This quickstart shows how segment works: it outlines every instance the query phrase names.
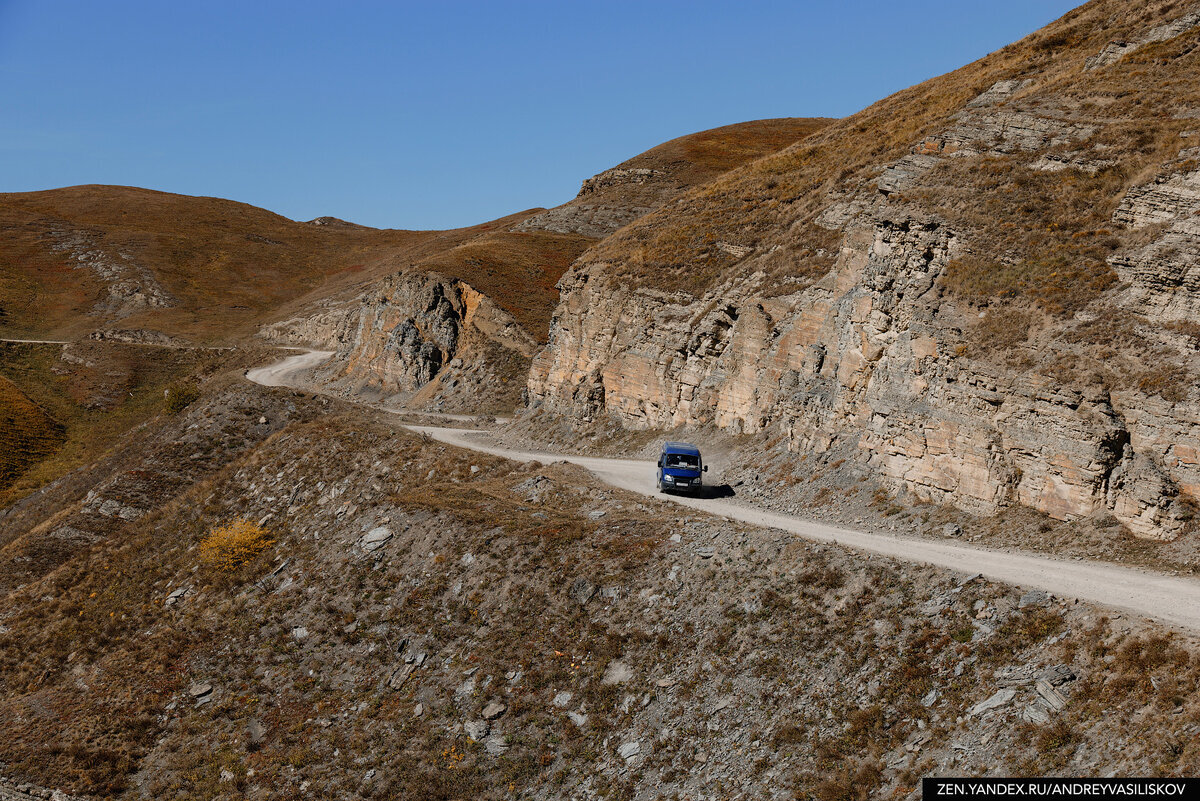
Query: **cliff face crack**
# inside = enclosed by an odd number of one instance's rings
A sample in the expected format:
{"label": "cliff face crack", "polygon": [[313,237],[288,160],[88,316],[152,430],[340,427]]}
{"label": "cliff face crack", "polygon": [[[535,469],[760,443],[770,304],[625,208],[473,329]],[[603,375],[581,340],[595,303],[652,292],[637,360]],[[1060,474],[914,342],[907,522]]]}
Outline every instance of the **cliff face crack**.
{"label": "cliff face crack", "polygon": [[1103,467],[1099,483],[1102,490],[1107,497],[1109,492],[1112,475],[1126,459],[1126,452],[1130,444],[1131,439],[1128,431],[1122,428],[1099,442],[1098,452],[1103,456]]}

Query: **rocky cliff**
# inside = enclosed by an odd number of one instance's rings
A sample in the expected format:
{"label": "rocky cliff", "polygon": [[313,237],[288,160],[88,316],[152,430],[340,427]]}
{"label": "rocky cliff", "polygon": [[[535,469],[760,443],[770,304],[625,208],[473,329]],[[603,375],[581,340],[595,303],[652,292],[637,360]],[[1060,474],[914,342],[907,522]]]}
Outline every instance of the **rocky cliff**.
{"label": "rocky cliff", "polygon": [[562,206],[529,216],[509,230],[491,231],[400,268],[353,298],[317,298],[289,318],[263,328],[263,335],[271,341],[333,349],[337,357],[315,378],[328,388],[351,394],[384,397],[405,405],[450,412],[509,411],[520,404],[530,358],[544,340],[558,295],[554,285],[573,260],[596,240],[641,217],[692,187],[763,154],[774,152],[828,124],[826,119],[788,119],[748,122],[679,137],[585,181],[578,198]]}
{"label": "rocky cliff", "polygon": [[[510,383],[510,375],[522,374],[538,343],[510,315],[466,282],[425,271],[403,270],[383,279],[365,295],[312,314],[272,324],[261,331],[265,339],[283,344],[302,344],[335,351],[335,358],[318,372],[317,380],[328,389],[395,400],[424,402],[449,412],[458,409],[453,400],[447,408],[445,392],[488,384],[492,389]],[[522,387],[513,379],[511,388],[504,399],[513,402]],[[486,405],[497,400],[495,392],[472,400]],[[426,388],[436,377],[439,386]],[[492,411],[476,407],[471,411]]]}
{"label": "rocky cliff", "polygon": [[[1200,487],[1200,406],[1192,389],[1197,372],[1197,172],[1188,147],[1200,99],[1195,67],[1196,13],[1167,2],[1132,10],[1118,3],[1092,2],[1035,35],[969,67],[894,96],[783,152],[738,171],[627,228],[589,252],[564,276],[548,346],[535,357],[528,384],[531,404],[585,422],[605,415],[633,428],[709,425],[743,433],[779,428],[795,450],[827,450],[836,442],[855,442],[862,458],[899,491],[979,512],[1022,503],[1061,520],[1110,513],[1141,537],[1172,538],[1189,528]],[[1119,57],[1098,59],[1113,38],[1130,44]]]}

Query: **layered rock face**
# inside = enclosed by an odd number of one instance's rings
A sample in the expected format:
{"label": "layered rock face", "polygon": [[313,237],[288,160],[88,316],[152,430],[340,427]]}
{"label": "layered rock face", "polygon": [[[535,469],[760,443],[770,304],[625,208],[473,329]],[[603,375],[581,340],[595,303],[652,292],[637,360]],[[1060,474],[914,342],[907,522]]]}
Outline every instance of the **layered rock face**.
{"label": "layered rock face", "polygon": [[407,396],[417,392],[447,370],[469,373],[473,368],[499,370],[504,361],[494,351],[508,354],[510,359],[526,363],[536,349],[536,342],[511,316],[465,282],[422,271],[402,271],[385,278],[366,295],[305,316],[272,324],[261,331],[265,339],[283,344],[301,344],[335,351],[335,357],[321,369],[318,377],[328,388],[384,396]]}
{"label": "layered rock face", "polygon": [[[731,167],[775,151],[825,126],[828,120],[791,118],[743,123],[680,137],[586,180],[574,201],[527,218],[503,235],[485,234],[443,254],[427,255],[355,299],[323,302],[297,317],[265,327],[261,334],[271,341],[330,349],[337,354],[316,376],[330,390],[389,398],[405,405],[450,412],[509,412],[520,403],[530,359],[544,336],[554,298],[550,289],[561,272],[584,247],[579,241],[537,233],[572,234],[587,242],[602,237],[656,209],[692,186]],[[340,227],[350,225],[331,218],[317,218],[312,225]],[[445,275],[467,274],[476,285]]]}
{"label": "layered rock face", "polygon": [[586,422],[605,413],[636,429],[710,425],[750,434],[774,425],[785,431],[794,449],[825,451],[837,441],[853,441],[879,473],[923,499],[952,503],[980,514],[1016,502],[1062,520],[1108,511],[1143,537],[1169,538],[1178,532],[1191,513],[1177,496],[1200,497],[1200,409],[1159,402],[1131,393],[1115,396],[1100,387],[1070,388],[1035,374],[1019,375],[970,359],[958,322],[938,300],[935,281],[961,244],[955,234],[934,220],[882,219],[849,231],[834,270],[811,288],[785,297],[761,297],[761,273],[723,286],[698,299],[646,289],[625,290],[583,266],[563,277],[563,303],[554,320],[549,346],[534,358],[529,384],[530,401]]}
{"label": "layered rock face", "polygon": [[1116,254],[1109,260],[1129,284],[1136,301],[1152,311],[1153,315],[1163,321],[1200,320],[1200,219],[1195,216],[1200,209],[1200,170],[1163,175],[1150,183],[1133,189],[1127,193],[1114,214],[1114,221],[1140,230],[1156,225],[1164,228],[1149,244]]}
{"label": "layered rock face", "polygon": [[[663,264],[670,277],[655,284],[638,249],[655,244],[654,230],[702,233],[717,217],[700,194],[681,202],[699,210],[678,224],[658,214],[622,232],[627,250],[612,244],[582,258],[560,281],[562,297],[546,348],[534,358],[529,380],[530,404],[584,423],[606,415],[631,428],[713,426],[733,432],[783,431],[794,450],[822,451],[851,441],[883,478],[921,498],[986,513],[1011,504],[1024,504],[1059,519],[1112,514],[1138,536],[1169,540],[1186,529],[1200,494],[1200,409],[1188,378],[1198,370],[1188,326],[1200,321],[1200,173],[1184,148],[1151,183],[1121,187],[1108,230],[1084,229],[1074,238],[1113,236],[1112,264],[1120,278],[1079,311],[1012,305],[1026,284],[1017,280],[976,305],[946,290],[950,264],[993,259],[986,270],[1010,270],[1054,288],[1057,273],[1037,262],[1045,252],[1020,253],[1005,228],[1061,226],[1054,216],[1025,220],[1018,200],[1011,220],[945,215],[963,191],[1017,191],[1060,172],[1065,186],[1079,184],[1129,158],[1111,119],[1081,114],[1083,98],[1122,91],[1126,73],[1102,71],[1124,57],[1105,55],[1102,64],[1079,53],[1073,75],[1100,76],[1071,97],[1032,77],[994,78],[937,125],[927,125],[903,157],[878,166],[866,185],[835,188],[789,219],[769,202],[759,218],[745,218],[746,246],[697,291],[662,291],[661,285],[681,286],[689,270],[704,275],[711,252],[697,250],[694,265]],[[808,287],[787,293],[772,254],[800,253],[805,226],[839,230],[843,238],[834,267]],[[1039,338],[1019,354],[980,340],[983,320],[1006,308],[1020,308],[1021,326],[1041,319]],[[820,156],[780,158],[780,178],[755,184],[751,170],[727,192],[743,204],[788,179],[787,171]],[[1106,351],[1105,320],[1135,327],[1142,351]],[[1193,29],[1200,16],[1190,13],[1136,38],[1148,46]],[[972,163],[1001,188],[971,189],[946,181]],[[1136,364],[1130,373],[1102,376],[1093,367],[1118,356]],[[1000,240],[1013,251],[980,256],[981,242]],[[1088,257],[1064,249],[1063,266]],[[869,133],[871,116],[852,125]],[[980,285],[1004,287],[987,275]],[[1161,364],[1137,363],[1151,353]]]}

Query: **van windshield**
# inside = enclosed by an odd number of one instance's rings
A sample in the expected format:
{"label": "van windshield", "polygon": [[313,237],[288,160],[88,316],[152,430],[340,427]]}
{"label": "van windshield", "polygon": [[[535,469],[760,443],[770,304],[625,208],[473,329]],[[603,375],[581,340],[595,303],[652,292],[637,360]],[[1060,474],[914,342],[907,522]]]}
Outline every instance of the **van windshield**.
{"label": "van windshield", "polygon": [[699,457],[694,455],[686,454],[667,454],[665,458],[665,467],[672,468],[698,469],[699,463]]}

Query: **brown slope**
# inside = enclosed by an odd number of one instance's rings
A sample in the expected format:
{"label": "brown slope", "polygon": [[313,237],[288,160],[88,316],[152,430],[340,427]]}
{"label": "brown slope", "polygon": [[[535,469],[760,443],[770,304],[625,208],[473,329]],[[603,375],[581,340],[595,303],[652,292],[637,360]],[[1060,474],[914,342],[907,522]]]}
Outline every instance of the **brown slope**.
{"label": "brown slope", "polygon": [[32,464],[54,452],[64,441],[63,427],[23,393],[9,380],[0,375],[0,497]]}
{"label": "brown slope", "polygon": [[555,285],[569,266],[594,240],[580,235],[545,232],[500,232],[483,235],[423,261],[419,267],[440,272],[452,277],[461,277],[511,315],[535,340],[544,341],[559,296]]}
{"label": "brown slope", "polygon": [[585,182],[580,198],[565,205],[494,230],[419,260],[391,255],[371,265],[372,276],[388,273],[386,278],[347,284],[334,293],[325,287],[280,310],[278,322],[263,330],[268,338],[291,344],[307,344],[337,351],[338,355],[324,370],[321,379],[327,388],[358,394],[372,393],[447,411],[509,411],[517,400],[530,357],[545,340],[558,299],[557,282],[571,263],[602,236],[727,169],[773,151],[826,125],[828,120],[790,118],[742,123],[673,139]]}
{"label": "brown slope", "polygon": [[532,217],[520,224],[516,230],[545,230],[602,237],[654,210],[689,189],[707,183],[723,173],[777,151],[822,129],[833,120],[823,118],[779,118],[738,123],[683,136],[664,143],[584,181],[578,196],[570,202]]}
{"label": "brown slope", "polygon": [[[487,225],[448,231],[381,230],[346,224],[300,223],[246,204],[217,198],[193,197],[127,187],[83,186],[39,192],[0,194],[0,331],[4,336],[69,337],[117,322],[124,328],[154,328],[204,341],[246,334],[278,307],[343,276],[356,277],[368,264],[386,256],[415,260],[456,245],[491,228]],[[499,221],[507,228],[520,219],[519,215]]]}
{"label": "brown slope", "polygon": [[[948,141],[944,135],[973,101],[1001,81],[1032,81],[1013,95],[982,102],[1060,121],[1063,138],[1037,143],[1033,157],[1072,151],[1070,142],[1081,135],[1092,150],[1112,150],[1117,160],[1095,181],[1081,179],[1077,171],[1051,175],[1049,191],[1026,184],[1038,174],[1003,175],[1012,162],[1032,163],[1031,151],[1016,148],[1003,130],[988,132],[1001,138],[994,148],[975,142],[985,157],[1002,160],[999,165],[973,158],[949,161],[932,204],[942,211],[980,193],[1004,193],[1004,202],[962,210],[974,228],[1015,232],[999,244],[1014,248],[1016,258],[1027,259],[1046,243],[1041,236],[1024,237],[1046,217],[1092,205],[1101,218],[1123,191],[1187,145],[1178,135],[1189,123],[1169,120],[1176,110],[1200,105],[1191,36],[1145,47],[1114,66],[1086,71],[1084,63],[1114,41],[1133,41],[1156,26],[1180,18],[1189,6],[1170,0],[1140,4],[1098,0],[1077,9],[1033,35],[962,68],[900,92],[829,126],[793,147],[736,170],[602,243],[586,259],[613,264],[613,270],[634,284],[653,283],[701,293],[743,257],[718,246],[719,241],[762,250],[779,243],[788,251],[754,267],[768,267],[784,287],[807,283],[830,269],[838,236],[817,222],[832,206],[865,192],[873,196],[887,166],[913,156],[950,154],[965,143]],[[1071,245],[1068,238],[1094,221],[1084,213],[1062,225],[1054,243],[1093,261],[1095,254]],[[906,191],[891,202],[919,199]],[[1022,206],[1032,199],[1037,209]]]}
{"label": "brown slope", "polygon": [[[0,677],[0,758],[12,778],[106,798],[246,797],[292,799],[303,781],[314,798],[339,797],[348,785],[379,799],[580,797],[600,778],[630,789],[626,797],[693,796],[700,752],[740,787],[764,785],[764,763],[805,798],[891,798],[912,795],[916,776],[945,763],[967,773],[1061,774],[1069,762],[1083,771],[1188,775],[1200,770],[1200,651],[1194,639],[1080,603],[1023,601],[1021,589],[783,537],[615,490],[573,465],[512,462],[424,440],[362,410],[240,384],[139,439],[129,450],[142,470],[111,459],[96,468],[81,505],[53,486],[64,512],[0,525]],[[241,569],[226,572],[202,559],[207,532],[238,517],[264,521],[274,545]],[[630,771],[611,749],[631,732],[658,732],[663,719],[677,721],[670,744],[643,755],[648,769]],[[972,707],[993,696],[1001,679],[1012,688],[1008,703],[987,713],[988,741],[966,752]],[[653,703],[622,712],[624,691],[603,680],[613,664],[635,676],[626,686],[655,683]],[[494,696],[508,705],[477,743],[462,730]],[[723,727],[763,730],[757,752],[707,729],[725,706]],[[367,553],[363,531],[385,525],[392,538]],[[134,522],[97,513],[107,504],[139,508]],[[722,565],[691,555],[699,543],[714,549]],[[676,603],[641,603],[671,585]],[[362,709],[362,713],[312,718],[329,709]],[[552,700],[569,693],[566,710]]]}

